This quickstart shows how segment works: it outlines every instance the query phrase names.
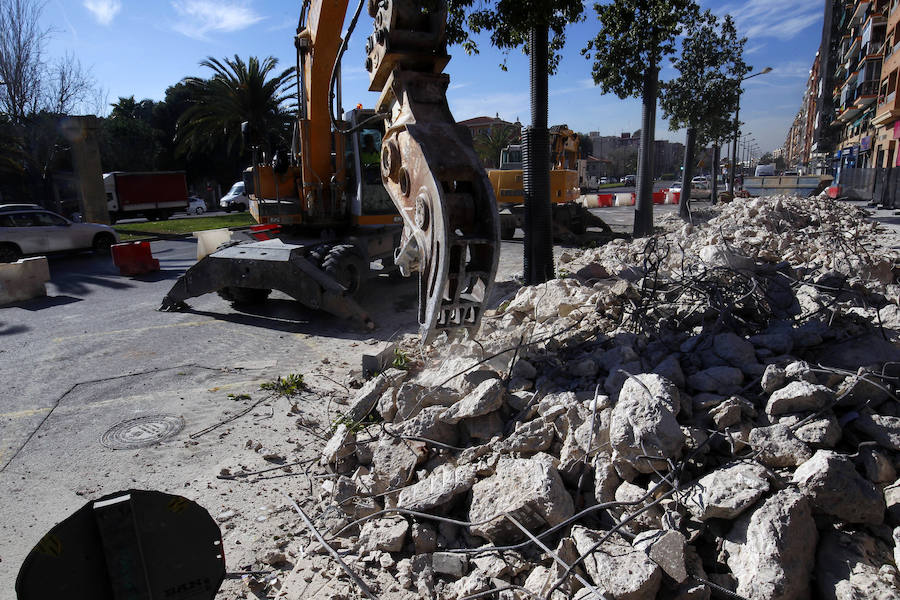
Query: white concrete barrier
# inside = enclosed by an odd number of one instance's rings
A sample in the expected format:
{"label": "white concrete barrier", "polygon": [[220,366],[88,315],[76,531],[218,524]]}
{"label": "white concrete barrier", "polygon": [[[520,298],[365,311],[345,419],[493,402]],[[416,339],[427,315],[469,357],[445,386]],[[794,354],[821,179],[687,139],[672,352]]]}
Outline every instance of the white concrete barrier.
{"label": "white concrete barrier", "polygon": [[635,203],[635,193],[615,193],[615,201],[614,205],[618,207],[621,206],[633,206]]}
{"label": "white concrete barrier", "polygon": [[583,207],[588,209],[595,208],[599,208],[599,200],[597,194],[589,194],[581,196],[581,203]]}
{"label": "white concrete barrier", "polygon": [[49,268],[46,257],[33,257],[20,260],[14,263],[0,263],[0,305],[27,300],[37,297],[46,296],[46,282],[50,280]]}
{"label": "white concrete barrier", "polygon": [[197,261],[201,260],[211,253],[215,252],[218,247],[223,244],[228,242],[232,239],[230,230],[226,228],[216,229],[194,232],[194,237],[198,238],[197,251]]}

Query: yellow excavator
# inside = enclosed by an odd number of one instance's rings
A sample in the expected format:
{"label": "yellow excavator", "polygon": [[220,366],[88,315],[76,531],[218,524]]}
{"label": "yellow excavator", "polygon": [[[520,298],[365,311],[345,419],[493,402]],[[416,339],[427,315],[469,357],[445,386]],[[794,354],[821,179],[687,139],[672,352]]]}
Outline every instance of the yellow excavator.
{"label": "yellow excavator", "polygon": [[[445,99],[450,77],[442,72],[450,58],[446,50],[446,1],[360,0],[344,38],[340,36],[349,1],[309,0],[303,3],[296,38],[299,109],[290,152],[255,162],[244,178],[252,199],[251,212],[260,224],[289,225],[300,237],[226,245],[196,263],[176,282],[163,301],[162,310],[186,309],[185,299],[216,291],[233,302],[260,301],[276,288],[309,307],[372,324],[364,309],[354,301],[353,294],[364,288],[372,261],[398,268],[404,276],[419,272],[419,324],[425,341],[444,330],[477,328],[493,285],[500,251],[498,210],[494,194],[465,127],[456,124]],[[359,107],[339,115],[341,59],[364,6],[375,25],[366,45],[370,90],[381,94],[373,110]]]}
{"label": "yellow excavator", "polygon": [[[552,126],[549,131],[551,164],[550,187],[554,232],[555,239],[582,235],[588,227],[598,227],[608,232],[608,225],[576,202],[580,195],[580,188],[578,183],[577,162],[580,146],[579,135],[563,124]],[[500,230],[502,239],[513,239],[516,228],[524,228],[524,185],[522,151],[522,145],[509,145],[501,151],[499,169],[489,170],[488,175],[494,193],[500,206]]]}

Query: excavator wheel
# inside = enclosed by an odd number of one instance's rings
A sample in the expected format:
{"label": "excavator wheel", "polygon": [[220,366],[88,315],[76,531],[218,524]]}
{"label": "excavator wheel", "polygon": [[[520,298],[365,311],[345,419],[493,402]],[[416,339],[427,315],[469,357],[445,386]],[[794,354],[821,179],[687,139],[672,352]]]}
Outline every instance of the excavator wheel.
{"label": "excavator wheel", "polygon": [[309,254],[307,255],[307,259],[311,262],[318,268],[322,269],[324,260],[328,255],[332,248],[332,246],[325,244],[319,244],[310,250]]}
{"label": "excavator wheel", "polygon": [[219,296],[235,305],[247,305],[260,304],[265,301],[272,291],[268,289],[259,289],[243,287],[225,287],[218,291]]}
{"label": "excavator wheel", "polygon": [[368,268],[355,246],[347,244],[333,246],[322,263],[322,269],[329,275],[345,287],[350,295],[355,295],[359,291]]}
{"label": "excavator wheel", "polygon": [[516,219],[511,215],[506,215],[500,214],[500,236],[502,240],[510,240],[514,238],[516,227]]}

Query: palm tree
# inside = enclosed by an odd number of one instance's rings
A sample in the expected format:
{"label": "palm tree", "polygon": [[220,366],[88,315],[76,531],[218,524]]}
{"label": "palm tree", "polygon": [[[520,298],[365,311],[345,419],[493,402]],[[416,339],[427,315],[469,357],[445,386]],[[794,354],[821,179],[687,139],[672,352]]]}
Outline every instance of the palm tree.
{"label": "palm tree", "polygon": [[211,78],[190,77],[182,80],[188,89],[192,105],[178,120],[176,136],[180,153],[194,155],[224,148],[228,156],[242,153],[241,124],[248,121],[252,143],[260,146],[269,156],[274,148],[287,140],[290,132],[290,115],[286,104],[291,96],[289,92],[295,81],[295,69],[292,67],[274,74],[278,61],[271,56],[262,61],[252,56],[246,63],[238,55],[221,60],[209,57],[199,64],[215,71]]}
{"label": "palm tree", "polygon": [[484,165],[488,167],[495,167],[499,166],[499,160],[500,152],[509,145],[515,143],[519,140],[520,134],[519,129],[511,125],[499,124],[488,128],[490,129],[478,133],[473,140],[475,148]]}

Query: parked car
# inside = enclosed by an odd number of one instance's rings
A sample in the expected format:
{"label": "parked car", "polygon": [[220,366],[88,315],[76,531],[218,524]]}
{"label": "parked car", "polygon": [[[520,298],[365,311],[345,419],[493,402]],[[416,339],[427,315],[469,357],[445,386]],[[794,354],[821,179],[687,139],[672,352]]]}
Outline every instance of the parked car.
{"label": "parked car", "polygon": [[676,192],[680,193],[682,190],[682,183],[677,181],[672,183],[670,187],[668,188],[670,192]]}
{"label": "parked car", "polygon": [[249,207],[249,198],[245,193],[245,189],[243,181],[237,181],[231,188],[220,200],[219,204],[221,208],[227,212],[236,210],[241,212],[246,211]]}
{"label": "parked car", "polygon": [[188,200],[188,207],[187,212],[190,214],[194,214],[199,215],[207,211],[207,209],[205,200],[197,196],[191,196]]}
{"label": "parked car", "polygon": [[106,225],[90,223],[76,223],[53,212],[44,209],[37,205],[9,204],[0,206],[0,262],[13,262],[24,256],[84,249],[92,249],[97,252],[108,252],[112,245],[119,242],[119,236],[113,228]]}
{"label": "parked car", "polygon": [[623,179],[623,183],[626,185],[631,185],[631,186],[635,185],[636,177],[635,175],[626,175]]}
{"label": "parked car", "polygon": [[795,170],[786,170],[788,171],[784,171],[783,176],[799,176],[799,172]]}

